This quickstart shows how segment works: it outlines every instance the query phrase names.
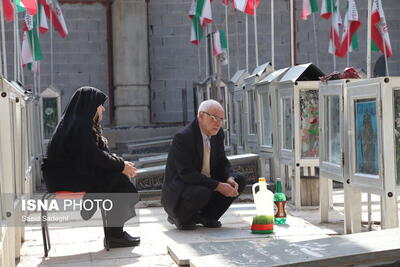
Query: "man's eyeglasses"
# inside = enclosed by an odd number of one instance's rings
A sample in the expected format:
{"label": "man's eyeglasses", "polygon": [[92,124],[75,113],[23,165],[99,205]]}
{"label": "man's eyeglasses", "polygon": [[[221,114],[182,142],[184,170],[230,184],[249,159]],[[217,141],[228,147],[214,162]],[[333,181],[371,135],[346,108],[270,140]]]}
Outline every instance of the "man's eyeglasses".
{"label": "man's eyeglasses", "polygon": [[208,113],[208,112],[202,111],[206,114],[212,119],[216,122],[219,122],[223,124],[225,121],[225,119],[218,117],[214,115]]}

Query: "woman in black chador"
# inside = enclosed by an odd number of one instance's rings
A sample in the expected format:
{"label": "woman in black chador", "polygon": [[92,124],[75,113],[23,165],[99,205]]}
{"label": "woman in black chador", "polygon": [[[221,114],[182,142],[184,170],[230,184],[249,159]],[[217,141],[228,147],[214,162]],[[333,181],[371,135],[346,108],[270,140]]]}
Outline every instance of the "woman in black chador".
{"label": "woman in black chador", "polygon": [[[136,169],[133,164],[122,159],[110,153],[107,146],[107,141],[102,135],[100,124],[104,110],[103,104],[107,100],[107,96],[98,89],[90,87],[81,87],[73,95],[48,145],[47,156],[42,167],[44,179],[49,192],[64,191],[95,193],[119,193],[102,196],[113,201],[113,209],[107,212],[108,225],[113,226],[107,228],[110,248],[135,246],[140,243],[140,238],[131,236],[122,230],[124,223],[135,215],[134,206],[137,202],[137,190],[129,179],[136,175]],[[96,210],[86,211],[82,209],[81,214],[84,219],[89,219]],[[84,197],[90,199],[89,193]]]}

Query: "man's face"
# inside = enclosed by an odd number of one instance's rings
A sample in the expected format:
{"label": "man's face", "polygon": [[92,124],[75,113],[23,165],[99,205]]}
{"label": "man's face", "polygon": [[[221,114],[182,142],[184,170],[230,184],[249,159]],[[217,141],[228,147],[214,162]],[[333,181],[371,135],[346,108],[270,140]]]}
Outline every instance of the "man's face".
{"label": "man's face", "polygon": [[207,135],[208,136],[213,136],[217,134],[222,126],[223,126],[224,116],[224,112],[222,108],[216,107],[212,106],[214,107],[209,108],[209,110],[205,112],[203,111],[199,113],[199,125],[203,133]]}

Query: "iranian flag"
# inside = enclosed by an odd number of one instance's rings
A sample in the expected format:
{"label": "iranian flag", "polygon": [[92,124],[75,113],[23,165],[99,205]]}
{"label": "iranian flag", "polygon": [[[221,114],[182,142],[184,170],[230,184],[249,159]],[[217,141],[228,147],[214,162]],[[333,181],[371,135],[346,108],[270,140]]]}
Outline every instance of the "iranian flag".
{"label": "iranian flag", "polygon": [[332,13],[334,9],[334,7],[333,0],[322,0],[321,11],[321,15],[324,19],[328,19],[330,18]]}
{"label": "iranian flag", "polygon": [[389,36],[388,31],[388,27],[386,23],[385,17],[382,5],[381,0],[374,0],[372,9],[371,22],[371,32],[372,46],[372,50],[376,51],[380,51],[385,54],[385,50],[387,58],[392,56],[392,50]]}
{"label": "iranian flag", "polygon": [[[357,36],[355,36],[356,31],[357,31],[361,24],[359,18],[357,8],[354,0],[348,0],[347,5],[346,13],[344,21],[343,33],[342,35],[340,49],[337,54],[340,57],[344,57],[349,49],[349,44],[351,44],[350,50],[354,49],[358,47]],[[353,44],[353,37],[355,41]]]}
{"label": "iranian flag", "polygon": [[[46,15],[49,20],[51,19],[52,23],[54,27],[62,38],[66,37],[68,35],[68,31],[63,15],[61,8],[57,0],[39,0],[42,5],[43,5]],[[50,11],[52,16],[50,19]]]}
{"label": "iranian flag", "polygon": [[42,34],[46,33],[48,30],[48,24],[45,12],[44,7],[43,5],[39,4],[39,32]]}
{"label": "iranian flag", "polygon": [[329,38],[330,38],[329,45],[329,53],[337,55],[340,49],[340,43],[339,28],[340,24],[341,26],[342,20],[339,13],[339,0],[336,0],[336,5],[333,9],[331,23],[332,23]]}
{"label": "iranian flag", "polygon": [[318,5],[317,0],[303,0],[302,14],[301,17],[303,20],[307,20],[308,16],[312,14],[313,13],[318,11]]}
{"label": "iranian flag", "polygon": [[11,2],[11,0],[2,0],[4,16],[6,21],[13,21],[14,14],[14,10],[13,5]]}
{"label": "iranian flag", "polygon": [[198,45],[200,41],[200,40],[204,38],[204,35],[203,30],[207,23],[212,23],[211,2],[210,0],[199,0],[197,1],[193,0],[188,15],[191,20],[191,43]]}
{"label": "iranian flag", "polygon": [[224,52],[224,51],[227,47],[227,41],[225,33],[223,30],[219,30],[213,33],[213,55],[215,56],[219,55]]}
{"label": "iranian flag", "polygon": [[33,62],[33,57],[31,47],[29,42],[28,37],[27,31],[23,31],[22,41],[21,58],[21,62],[23,67],[27,66],[25,65]]}
{"label": "iranian flag", "polygon": [[28,65],[28,68],[32,70],[37,70],[35,62],[42,60],[42,53],[37,26],[37,16],[32,16],[26,12],[23,28],[22,46],[21,53],[21,62],[23,66]]}
{"label": "iranian flag", "polygon": [[258,7],[259,3],[259,0],[233,0],[233,4],[234,8],[245,13],[250,15],[254,15],[254,9]]}
{"label": "iranian flag", "polygon": [[222,0],[222,3],[227,6],[230,4],[230,0]]}
{"label": "iranian flag", "polygon": [[36,0],[16,0],[17,11],[19,12],[26,11],[31,15],[33,16],[34,15],[38,12],[38,8]]}
{"label": "iranian flag", "polygon": [[192,18],[192,16],[196,16],[200,18],[201,18],[201,24],[203,28],[207,23],[211,23],[212,21],[211,2],[210,0],[199,0],[195,1],[193,0],[191,8],[189,12],[189,17]]}
{"label": "iranian flag", "polygon": [[195,45],[198,45],[200,41],[200,40],[204,38],[203,30],[201,24],[201,19],[197,16],[192,16],[191,21],[192,19],[191,28],[191,43]]}

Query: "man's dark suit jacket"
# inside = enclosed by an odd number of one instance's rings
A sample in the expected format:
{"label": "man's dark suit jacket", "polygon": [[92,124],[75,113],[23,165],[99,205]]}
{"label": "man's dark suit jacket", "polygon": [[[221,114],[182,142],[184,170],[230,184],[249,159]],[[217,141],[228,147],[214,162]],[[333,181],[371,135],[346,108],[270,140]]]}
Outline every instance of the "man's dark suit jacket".
{"label": "man's dark suit jacket", "polygon": [[231,169],[230,163],[226,157],[224,149],[224,135],[222,127],[216,135],[211,137],[210,172],[211,178],[201,174],[203,155],[203,141],[202,136],[197,119],[194,119],[191,123],[182,129],[175,135],[169,151],[166,168],[162,192],[162,197],[161,201],[165,209],[168,214],[174,216],[182,191],[189,185],[201,185],[213,190],[217,187],[218,182],[225,182],[233,173]]}

